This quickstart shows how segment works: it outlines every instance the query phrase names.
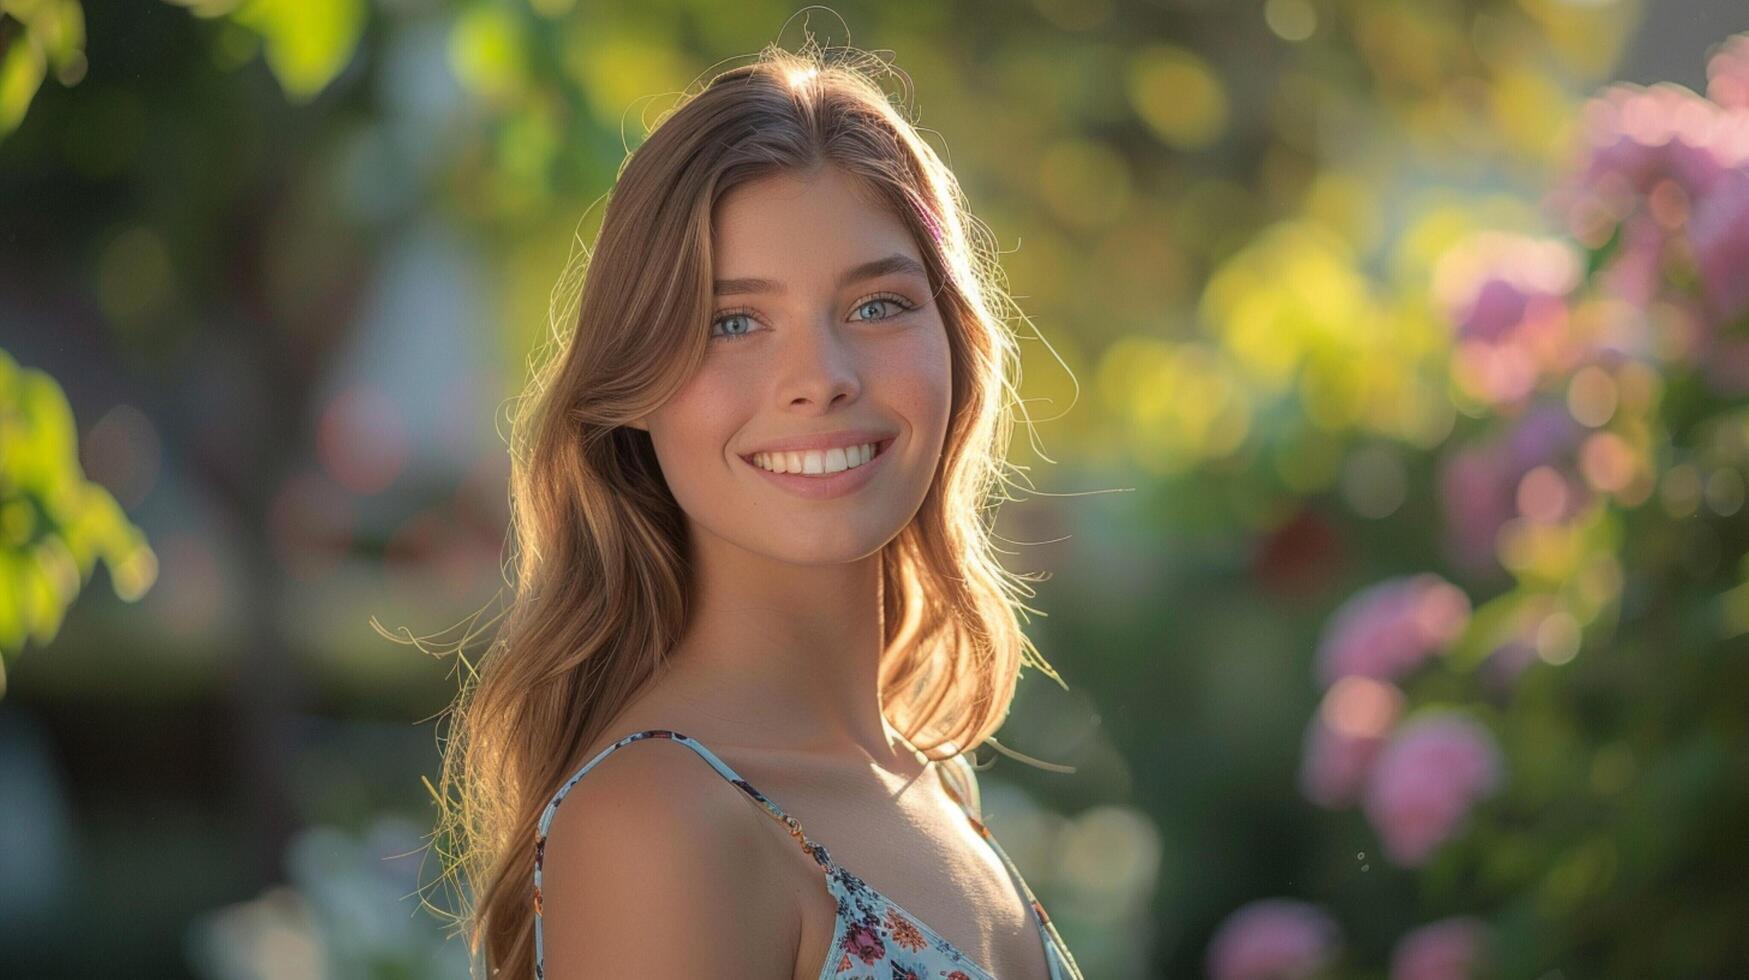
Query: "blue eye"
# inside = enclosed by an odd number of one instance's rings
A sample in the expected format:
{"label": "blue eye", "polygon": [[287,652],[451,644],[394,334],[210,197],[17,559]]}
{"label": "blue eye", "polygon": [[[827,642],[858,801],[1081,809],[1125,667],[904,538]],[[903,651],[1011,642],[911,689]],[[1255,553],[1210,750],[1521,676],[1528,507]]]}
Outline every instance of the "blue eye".
{"label": "blue eye", "polygon": [[[865,309],[871,306],[877,306],[883,303],[890,303],[898,307],[901,312],[908,310],[911,308],[896,297],[873,297],[862,302],[857,308],[859,310]],[[878,317],[874,319],[884,319],[887,317]]]}
{"label": "blue eye", "polygon": [[[750,335],[753,331],[751,327],[738,332],[717,332],[716,326],[740,319],[753,319],[754,310],[744,308],[720,311],[713,320],[711,334],[712,339],[737,340]],[[894,294],[883,294],[870,297],[858,303],[854,310],[861,311],[869,307],[885,303],[897,307],[900,313],[916,309],[914,305]],[[899,314],[895,313],[883,316],[861,318],[864,322],[890,319]]]}
{"label": "blue eye", "polygon": [[[713,326],[719,324],[736,320],[751,320],[746,311],[731,311],[713,321]],[[746,332],[736,333],[715,334],[713,335],[727,339],[737,339],[744,336],[751,331],[750,325]]]}

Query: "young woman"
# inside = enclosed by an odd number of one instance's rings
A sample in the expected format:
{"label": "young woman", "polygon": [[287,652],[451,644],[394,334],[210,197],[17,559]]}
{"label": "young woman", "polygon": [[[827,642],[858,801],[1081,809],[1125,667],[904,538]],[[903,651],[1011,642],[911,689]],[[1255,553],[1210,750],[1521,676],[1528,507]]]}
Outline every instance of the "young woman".
{"label": "young woman", "polygon": [[768,47],[755,63],[719,75],[668,115],[623,166],[587,267],[574,326],[530,389],[513,435],[517,594],[496,643],[457,703],[440,801],[461,790],[446,818],[476,897],[469,940],[491,976],[589,978],[888,978],[1073,980],[1081,975],[1048,916],[981,820],[976,778],[966,756],[1003,722],[1023,664],[1057,677],[1018,627],[1024,583],[998,565],[985,519],[1003,476],[1017,354],[1000,312],[999,272],[949,172],[858,61],[810,49],[802,55]]}

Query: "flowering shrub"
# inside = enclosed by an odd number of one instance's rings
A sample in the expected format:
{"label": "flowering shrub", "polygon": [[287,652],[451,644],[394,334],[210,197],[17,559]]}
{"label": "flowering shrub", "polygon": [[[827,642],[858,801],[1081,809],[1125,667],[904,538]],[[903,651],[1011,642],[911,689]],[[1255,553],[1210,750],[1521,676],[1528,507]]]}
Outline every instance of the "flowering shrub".
{"label": "flowering shrub", "polygon": [[1208,974],[1212,980],[1301,980],[1314,976],[1330,962],[1340,943],[1340,930],[1331,915],[1308,903],[1282,899],[1267,899],[1250,903],[1231,914],[1221,925],[1211,943],[1208,958]]}
{"label": "flowering shrub", "polygon": [[1438,576],[1424,574],[1378,584],[1360,592],[1337,613],[1318,652],[1318,665],[1325,684],[1352,675],[1388,680],[1401,677],[1460,634],[1470,613],[1468,597]]}
{"label": "flowering shrub", "polygon": [[1389,980],[1464,980],[1473,976],[1482,963],[1487,940],[1485,923],[1473,917],[1461,916],[1437,921],[1417,928],[1401,938],[1392,952]]}
{"label": "flowering shrub", "polygon": [[[1305,731],[1297,783],[1304,798],[1327,811],[1359,810],[1390,865],[1414,876],[1424,898],[1449,914],[1401,934],[1390,953],[1390,980],[1457,980],[1484,975],[1668,977],[1749,975],[1749,943],[1724,921],[1742,921],[1745,867],[1728,826],[1749,807],[1749,771],[1741,760],[1740,704],[1749,691],[1740,652],[1721,649],[1749,634],[1749,536],[1741,519],[1749,457],[1749,162],[1749,33],[1729,39],[1710,59],[1705,96],[1671,84],[1606,86],[1582,108],[1576,159],[1545,200],[1560,234],[1486,230],[1455,239],[1430,267],[1425,303],[1448,328],[1448,391],[1464,420],[1430,449],[1443,524],[1434,550],[1450,571],[1400,574],[1358,589],[1329,616],[1314,658],[1323,696]],[[1210,977],[1297,977],[1340,969],[1338,915],[1310,901],[1276,897],[1246,904],[1224,921],[1207,951]]]}
{"label": "flowering shrub", "polygon": [[1368,819],[1379,833],[1387,854],[1400,865],[1415,866],[1425,863],[1435,848],[1461,831],[1473,803],[1497,791],[1502,779],[1502,764],[1495,741],[1486,728],[1454,712],[1420,716],[1400,727],[1385,745],[1366,781],[1364,805]]}

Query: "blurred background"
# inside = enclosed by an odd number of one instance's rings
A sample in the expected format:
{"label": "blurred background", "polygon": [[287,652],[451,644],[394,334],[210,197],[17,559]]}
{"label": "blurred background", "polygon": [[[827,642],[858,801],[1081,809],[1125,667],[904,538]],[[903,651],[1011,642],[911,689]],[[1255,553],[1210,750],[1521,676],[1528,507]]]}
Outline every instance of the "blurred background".
{"label": "blurred background", "polygon": [[430,833],[442,711],[460,682],[455,659],[392,642],[376,629],[482,645],[499,588],[506,516],[505,410],[548,327],[549,297],[578,241],[590,241],[617,166],[678,92],[772,42],[850,44],[887,53],[910,80],[909,106],[995,236],[1020,307],[1027,413],[1010,453],[1039,490],[1000,512],[1015,570],[1043,573],[1029,630],[1068,688],[1028,671],[1002,744],[1073,771],[1054,772],[983,750],[985,813],[1091,978],[1719,978],[1749,974],[1749,520],[1749,13],[1739,0],[1065,0],[790,4],[760,0],[0,0],[0,973],[10,977],[466,977],[461,940],[446,940]]}

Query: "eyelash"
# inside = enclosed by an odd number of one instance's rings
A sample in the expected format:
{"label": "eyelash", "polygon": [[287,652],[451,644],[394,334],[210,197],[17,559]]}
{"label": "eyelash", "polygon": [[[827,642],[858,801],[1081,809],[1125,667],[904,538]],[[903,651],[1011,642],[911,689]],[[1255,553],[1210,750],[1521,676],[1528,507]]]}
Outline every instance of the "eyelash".
{"label": "eyelash", "polygon": [[[719,311],[711,320],[711,339],[739,340],[751,336],[751,331],[740,334],[719,334],[715,332],[716,326],[724,320],[738,316],[757,316],[757,311],[747,307]],[[858,310],[872,303],[879,302],[890,302],[899,307],[901,312],[880,318],[879,320],[891,319],[917,307],[902,297],[889,293],[870,295],[860,301],[852,308]]]}

